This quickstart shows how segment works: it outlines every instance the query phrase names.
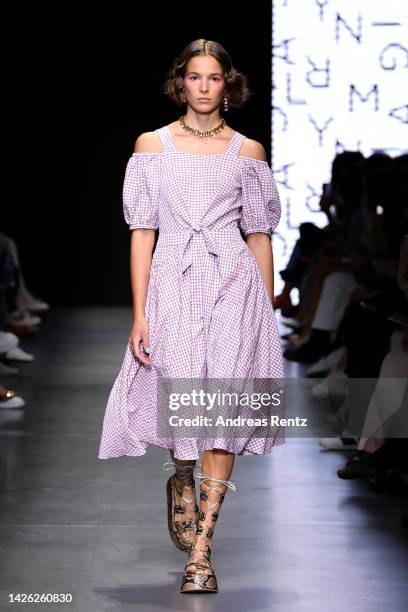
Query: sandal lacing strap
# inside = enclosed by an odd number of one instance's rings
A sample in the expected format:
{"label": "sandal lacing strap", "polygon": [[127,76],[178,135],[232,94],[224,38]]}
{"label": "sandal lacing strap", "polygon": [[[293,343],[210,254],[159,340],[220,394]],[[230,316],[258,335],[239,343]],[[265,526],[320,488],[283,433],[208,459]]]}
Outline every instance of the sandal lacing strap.
{"label": "sandal lacing strap", "polygon": [[[202,481],[209,480],[216,481],[227,486],[227,487],[236,492],[237,488],[235,482],[231,480],[224,480],[216,478],[211,476],[207,476],[201,472],[199,472],[195,475]],[[210,487],[213,488],[217,488],[215,487]],[[211,485],[206,485],[209,486]]]}
{"label": "sandal lacing strap", "polygon": [[163,470],[177,469],[175,470],[183,472],[185,467],[188,470],[194,469],[197,467],[201,467],[201,464],[192,463],[188,464],[178,464],[174,462],[168,461],[163,464]]}
{"label": "sandal lacing strap", "polygon": [[[194,496],[190,499],[182,495],[181,499],[190,504],[195,500],[195,486],[194,479],[191,483],[192,473],[196,467],[201,467],[201,465],[197,465],[194,463],[190,464],[180,465],[176,463],[168,461],[164,463],[163,468],[165,470],[169,470],[174,468],[179,479],[183,484],[183,489],[190,489],[194,491]],[[174,511],[178,514],[184,514],[190,518],[190,520],[195,521],[195,514],[193,517],[190,513],[185,511],[185,506],[177,505]],[[198,508],[194,511],[197,512]]]}
{"label": "sandal lacing strap", "polygon": [[188,464],[178,464],[174,462],[168,461],[163,464],[163,470],[175,469],[178,476],[182,481],[187,483],[187,484],[191,482],[191,474],[197,467],[201,467],[201,464],[192,463]]}

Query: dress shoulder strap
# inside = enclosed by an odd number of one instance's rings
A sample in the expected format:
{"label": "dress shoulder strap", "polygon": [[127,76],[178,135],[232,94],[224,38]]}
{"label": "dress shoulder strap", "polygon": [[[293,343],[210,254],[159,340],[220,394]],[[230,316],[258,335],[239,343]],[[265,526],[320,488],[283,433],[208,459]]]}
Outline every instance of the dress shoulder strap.
{"label": "dress shoulder strap", "polygon": [[246,138],[244,135],[236,131],[233,136],[227,151],[227,154],[231,156],[236,157],[238,156],[243,142]]}
{"label": "dress shoulder strap", "polygon": [[168,126],[164,126],[162,127],[157,129],[156,131],[158,134],[160,138],[162,145],[164,154],[165,153],[169,153],[174,152],[174,144],[171,136],[167,127]]}

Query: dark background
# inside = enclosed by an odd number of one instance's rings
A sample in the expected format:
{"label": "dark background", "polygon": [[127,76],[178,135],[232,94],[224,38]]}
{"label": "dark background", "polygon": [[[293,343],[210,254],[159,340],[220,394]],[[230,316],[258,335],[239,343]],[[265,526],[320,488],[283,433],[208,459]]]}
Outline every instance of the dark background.
{"label": "dark background", "polygon": [[136,138],[141,132],[154,130],[178,118],[184,111],[163,96],[162,87],[173,58],[191,41],[197,38],[217,40],[231,54],[235,67],[247,74],[253,95],[242,109],[229,111],[225,115],[228,125],[263,143],[270,162],[271,48],[271,1],[257,0],[252,10],[243,11],[237,3],[192,5],[151,4],[151,8],[110,6],[87,16],[67,5],[57,13],[28,9],[10,21],[11,40],[6,71],[8,111],[3,118],[5,130],[9,135],[5,180],[10,192],[0,217],[1,229],[16,239],[28,288],[52,305],[130,304],[129,255],[130,233],[123,217],[121,196],[125,168]]}

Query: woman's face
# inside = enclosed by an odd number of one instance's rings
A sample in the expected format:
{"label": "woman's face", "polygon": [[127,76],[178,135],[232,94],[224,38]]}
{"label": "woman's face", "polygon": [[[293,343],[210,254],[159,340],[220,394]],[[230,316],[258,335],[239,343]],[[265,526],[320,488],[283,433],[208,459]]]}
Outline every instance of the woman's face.
{"label": "woman's face", "polygon": [[222,68],[217,59],[210,55],[195,56],[188,61],[186,68],[186,73],[183,82],[187,103],[197,112],[208,113],[212,112],[221,104],[225,90],[225,83]]}

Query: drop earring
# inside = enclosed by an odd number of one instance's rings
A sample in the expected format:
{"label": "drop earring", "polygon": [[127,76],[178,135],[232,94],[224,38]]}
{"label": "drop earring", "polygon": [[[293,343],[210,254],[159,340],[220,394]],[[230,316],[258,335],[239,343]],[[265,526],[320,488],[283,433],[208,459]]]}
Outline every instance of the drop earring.
{"label": "drop earring", "polygon": [[224,99],[224,110],[225,112],[228,111],[228,98],[225,94]]}

